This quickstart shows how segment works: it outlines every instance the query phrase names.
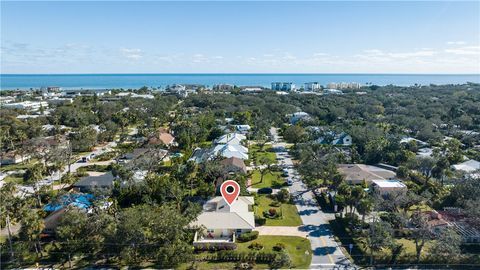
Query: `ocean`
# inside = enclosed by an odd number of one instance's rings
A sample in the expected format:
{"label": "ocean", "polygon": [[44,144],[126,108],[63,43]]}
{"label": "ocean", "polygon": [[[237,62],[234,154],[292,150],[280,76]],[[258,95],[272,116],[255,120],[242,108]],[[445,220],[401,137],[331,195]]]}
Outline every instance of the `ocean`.
{"label": "ocean", "polygon": [[298,88],[308,82],[318,82],[323,85],[333,82],[353,82],[365,84],[387,85],[391,84],[403,86],[408,86],[416,84],[426,85],[431,84],[462,84],[468,82],[480,83],[480,74],[449,75],[435,74],[417,74],[413,75],[405,74],[41,74],[0,74],[0,89],[5,90],[39,88],[43,86],[58,86],[64,89],[85,89],[138,88],[144,86],[160,88],[173,84],[200,84],[208,86],[225,83],[241,86],[259,86],[270,87],[272,82],[294,82]]}

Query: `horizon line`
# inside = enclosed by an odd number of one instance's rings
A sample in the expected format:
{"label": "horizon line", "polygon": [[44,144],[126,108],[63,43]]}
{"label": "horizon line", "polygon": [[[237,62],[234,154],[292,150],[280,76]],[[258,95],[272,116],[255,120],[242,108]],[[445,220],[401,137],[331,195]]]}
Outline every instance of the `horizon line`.
{"label": "horizon line", "polygon": [[57,75],[457,75],[461,75],[480,76],[480,72],[478,73],[367,73],[352,72],[340,73],[334,73],[328,72],[324,73],[306,72],[305,73],[301,72],[277,72],[279,73],[271,72],[205,72],[177,72],[155,73],[151,72],[141,73],[128,73],[121,72],[117,73],[0,73],[0,76],[21,75],[38,75],[42,76]]}

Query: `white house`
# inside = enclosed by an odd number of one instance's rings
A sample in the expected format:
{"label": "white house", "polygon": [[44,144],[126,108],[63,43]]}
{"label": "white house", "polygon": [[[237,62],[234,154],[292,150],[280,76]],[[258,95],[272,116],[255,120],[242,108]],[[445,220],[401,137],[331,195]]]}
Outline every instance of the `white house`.
{"label": "white house", "polygon": [[251,128],[250,125],[235,125],[235,129],[239,132],[243,134],[244,134],[250,131]]}
{"label": "white house", "polygon": [[290,123],[293,125],[300,121],[301,120],[310,120],[311,118],[309,114],[305,112],[296,112],[288,116],[290,116]]}
{"label": "white house", "polygon": [[348,134],[344,132],[338,134],[334,132],[329,132],[326,136],[318,138],[316,142],[320,144],[328,144],[340,146],[351,146],[352,144],[352,137]]}
{"label": "white house", "polygon": [[36,111],[43,107],[44,108],[48,108],[48,103],[44,101],[37,101],[39,102],[33,101],[23,101],[25,102],[21,102],[4,104],[3,103],[2,107],[12,109],[20,109],[27,110]]}
{"label": "white house", "polygon": [[218,196],[211,199],[204,204],[202,213],[198,216],[196,220],[189,225],[192,227],[200,227],[202,228],[201,232],[195,234],[193,243],[195,247],[199,247],[213,245],[217,245],[224,246],[233,245],[237,236],[251,231],[255,228],[255,221],[253,209],[254,201],[254,197],[244,196],[239,196],[236,201],[229,206],[221,196]]}
{"label": "white house", "polygon": [[462,171],[468,173],[472,173],[478,170],[480,170],[480,162],[475,160],[467,160],[467,161],[454,165],[452,165],[453,169],[458,171]]}
{"label": "white house", "polygon": [[223,135],[218,138],[215,140],[214,141],[215,144],[237,144],[237,145],[241,144],[242,141],[246,140],[246,136],[242,134],[236,133],[230,133]]}
{"label": "white house", "polygon": [[380,194],[385,194],[391,192],[406,190],[408,188],[405,184],[398,180],[372,180],[372,186],[371,184],[372,189],[374,192],[378,192]]}
{"label": "white house", "polygon": [[248,148],[238,144],[218,144],[211,150],[211,154],[210,157],[221,156],[225,158],[229,158],[234,157],[244,160],[248,159]]}

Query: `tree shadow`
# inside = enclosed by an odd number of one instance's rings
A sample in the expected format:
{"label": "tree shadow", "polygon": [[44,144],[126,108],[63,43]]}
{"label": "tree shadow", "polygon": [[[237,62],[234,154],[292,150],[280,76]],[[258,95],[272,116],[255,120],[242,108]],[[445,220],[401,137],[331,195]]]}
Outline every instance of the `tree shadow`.
{"label": "tree shadow", "polygon": [[299,227],[299,231],[308,232],[308,235],[312,237],[330,236],[331,234],[330,228],[329,225],[325,224],[320,224],[322,225],[304,225]]}
{"label": "tree shadow", "polygon": [[318,210],[310,209],[306,209],[308,210],[303,210],[298,212],[300,216],[301,214],[301,216],[304,215],[309,215],[314,214],[318,212]]}
{"label": "tree shadow", "polygon": [[335,252],[336,248],[337,247],[320,247],[313,250],[313,254],[318,256],[332,254]]}

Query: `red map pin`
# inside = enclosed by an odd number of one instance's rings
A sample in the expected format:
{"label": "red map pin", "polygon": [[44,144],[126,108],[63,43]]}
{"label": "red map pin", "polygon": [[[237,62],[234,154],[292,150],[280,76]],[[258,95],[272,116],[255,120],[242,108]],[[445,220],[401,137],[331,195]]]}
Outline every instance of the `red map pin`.
{"label": "red map pin", "polygon": [[240,187],[238,183],[236,181],[232,180],[228,180],[224,182],[223,182],[220,189],[221,193],[222,196],[227,203],[231,206],[240,194]]}

